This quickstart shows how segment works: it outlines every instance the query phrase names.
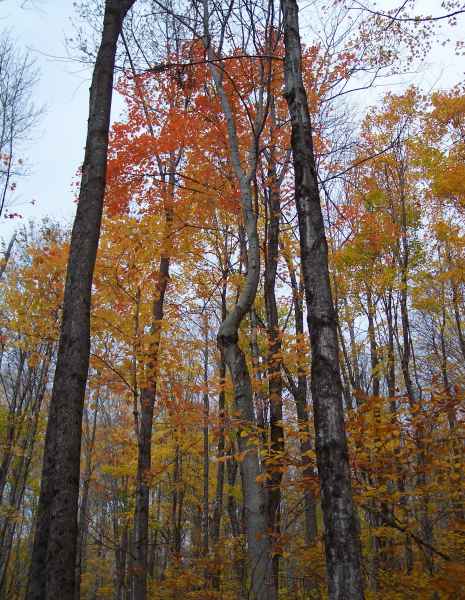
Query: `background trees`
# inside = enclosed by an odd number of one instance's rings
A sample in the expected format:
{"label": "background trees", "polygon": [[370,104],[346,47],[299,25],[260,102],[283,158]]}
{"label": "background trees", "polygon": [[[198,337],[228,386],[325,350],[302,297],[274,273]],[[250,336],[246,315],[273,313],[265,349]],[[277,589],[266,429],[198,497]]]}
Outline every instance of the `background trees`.
{"label": "background trees", "polygon": [[[416,597],[457,598],[464,586],[463,409],[464,310],[463,301],[463,128],[465,108],[463,87],[427,94],[412,86],[399,94],[388,93],[353,126],[343,99],[350,88],[367,85],[381,70],[399,67],[384,45],[398,38],[367,39],[342,9],[328,15],[327,31],[300,50],[295,3],[286,3],[284,24],[273,3],[162,5],[140,2],[128,16],[120,49],[117,89],[125,104],[99,155],[106,174],[99,250],[90,287],[100,213],[80,210],[79,220],[95,216],[88,276],[77,281],[87,295],[92,291],[87,388],[82,408],[82,428],[64,429],[60,435],[73,445],[73,470],[56,471],[49,481],[63,499],[74,476],[74,502],[67,514],[72,525],[65,571],[70,593],[85,599],[256,598]],[[54,465],[63,461],[65,442],[50,447],[50,428],[56,427],[51,373],[58,377],[59,330],[64,307],[66,261],[81,261],[85,252],[62,226],[48,222],[19,234],[0,283],[0,498],[0,587],[5,598],[25,598],[27,586],[24,565],[39,565],[31,547],[48,525],[39,491],[49,485],[41,472],[42,452]],[[111,45],[112,57],[121,24],[119,13]],[[62,411],[70,410],[69,395],[61,395]]]}

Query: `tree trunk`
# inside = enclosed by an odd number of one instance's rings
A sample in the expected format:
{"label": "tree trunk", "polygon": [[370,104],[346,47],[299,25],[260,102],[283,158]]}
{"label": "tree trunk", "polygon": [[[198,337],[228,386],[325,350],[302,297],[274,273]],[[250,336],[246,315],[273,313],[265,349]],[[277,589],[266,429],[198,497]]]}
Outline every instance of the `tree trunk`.
{"label": "tree trunk", "polygon": [[[214,512],[213,515],[211,536],[213,544],[217,544],[220,538],[221,524],[221,520],[223,512],[223,501],[225,468],[225,463],[223,459],[225,454],[225,405],[226,397],[225,390],[226,366],[223,353],[221,351],[218,369],[219,369],[219,378],[220,388],[218,400],[219,424],[219,436],[217,450],[217,456],[218,460],[217,467],[217,475]],[[227,313],[226,308],[226,283],[224,283],[221,296],[222,304],[222,322],[226,317]]]}
{"label": "tree trunk", "polygon": [[370,348],[371,369],[371,373],[372,395],[378,397],[380,394],[379,364],[378,347],[375,332],[375,308],[371,291],[367,286],[367,293],[366,291],[367,301],[368,333]]}
{"label": "tree trunk", "polygon": [[[314,468],[309,453],[312,449],[312,444],[307,401],[307,376],[300,363],[297,368],[297,385],[288,373],[287,377],[296,406],[298,426],[300,437],[299,441],[304,480],[308,481],[315,477]],[[305,484],[304,495],[304,509],[305,527],[304,536],[307,546],[311,546],[315,542],[318,532],[317,527],[316,504],[315,496],[309,485]],[[290,257],[285,256],[290,278],[293,297],[296,335],[302,340],[304,335],[304,319],[302,298],[298,287],[295,269]]]}
{"label": "tree trunk", "polygon": [[217,337],[218,348],[224,353],[225,362],[230,372],[234,390],[234,404],[238,419],[238,447],[242,458],[240,465],[243,488],[247,544],[251,581],[251,597],[255,600],[276,600],[277,592],[271,573],[272,555],[271,541],[268,529],[267,507],[263,487],[257,478],[261,473],[258,447],[249,431],[253,434],[255,420],[252,385],[245,356],[239,345],[239,328],[244,317],[253,308],[260,277],[260,248],[257,227],[257,216],[253,201],[251,181],[256,174],[259,136],[263,126],[266,114],[263,96],[258,106],[254,120],[253,137],[248,155],[248,173],[244,171],[241,160],[239,140],[232,108],[223,83],[224,72],[218,68],[217,59],[210,39],[209,20],[209,0],[203,0],[204,43],[209,61],[209,67],[225,120],[228,136],[228,143],[231,163],[239,186],[243,220],[247,239],[247,271],[245,280],[236,303],[220,326]]}
{"label": "tree trunk", "polygon": [[42,600],[62,597],[72,599],[75,595],[75,576],[82,414],[90,352],[90,312],[92,280],[99,238],[104,196],[114,65],[118,38],[121,31],[123,19],[135,0],[106,0],[102,36],[95,64],[90,93],[88,129],[78,205],[71,238],[64,298],[61,331],[45,444],[40,497],[27,596],[28,600]]}
{"label": "tree trunk", "polygon": [[92,454],[94,450],[95,444],[97,424],[97,420],[99,405],[99,393],[97,390],[91,431],[89,431],[89,426],[88,419],[85,419],[90,436],[87,442],[85,465],[81,503],[79,514],[77,551],[76,572],[76,600],[79,600],[80,594],[78,594],[80,587],[80,580],[83,568],[85,564],[85,558],[86,542],[88,526],[88,509],[90,485],[93,467],[92,462]]}
{"label": "tree trunk", "polygon": [[[274,544],[279,543],[280,529],[280,516],[282,468],[284,449],[284,432],[282,424],[283,415],[282,396],[282,370],[281,335],[275,289],[278,263],[279,237],[279,225],[281,213],[279,183],[276,171],[275,154],[275,149],[272,145],[270,152],[268,175],[270,183],[267,195],[267,205],[268,213],[265,260],[264,291],[267,322],[268,351],[267,358],[268,389],[270,412],[270,445],[267,463],[267,469],[269,473],[267,505],[269,526],[271,530]],[[277,590],[279,582],[279,552],[273,552],[273,573]],[[271,109],[272,127],[275,123],[274,102],[272,100]]]}
{"label": "tree trunk", "polygon": [[208,380],[209,355],[208,336],[209,329],[208,324],[208,317],[206,313],[204,316],[204,332],[205,338],[203,380],[204,389],[203,396],[204,421],[203,426],[203,499],[202,522],[202,552],[205,559],[208,557],[209,547],[209,414],[210,410],[209,403]]}
{"label": "tree trunk", "polygon": [[319,195],[308,102],[302,78],[301,51],[298,18],[297,0],[281,0],[283,14],[285,49],[285,97],[288,104],[292,128],[291,142],[293,154],[295,185],[295,198],[299,223],[301,257],[312,355],[311,384],[316,436],[316,450],[321,489],[322,505],[325,527],[325,543],[329,596],[331,600],[360,599],[364,597],[361,569],[361,552],[358,529],[358,523],[352,496],[349,461],[343,411],[338,352],[337,327],[330,286],[327,245]]}
{"label": "tree trunk", "polygon": [[[145,600],[147,596],[147,562],[148,554],[150,482],[152,433],[154,408],[156,396],[156,384],[161,328],[164,312],[164,299],[167,287],[169,276],[170,257],[163,254],[160,260],[156,295],[153,305],[151,332],[154,341],[150,344],[149,357],[146,367],[147,386],[142,390],[140,400],[140,413],[138,437],[138,457],[136,487],[136,501],[134,519],[134,546],[135,550],[134,563],[134,600]],[[170,229],[171,214],[168,210],[167,217],[167,229]]]}

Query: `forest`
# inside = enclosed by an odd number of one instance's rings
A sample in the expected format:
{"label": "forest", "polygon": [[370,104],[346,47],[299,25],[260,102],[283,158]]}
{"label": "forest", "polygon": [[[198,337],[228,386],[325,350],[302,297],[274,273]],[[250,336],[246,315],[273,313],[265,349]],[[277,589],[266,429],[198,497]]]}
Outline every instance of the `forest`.
{"label": "forest", "polygon": [[[442,27],[464,32],[465,3],[458,0],[437,1],[434,15],[425,10],[423,1],[276,0],[105,0],[74,2],[79,25],[68,43],[92,74],[85,150],[69,194],[77,209],[72,227],[54,216],[24,224],[12,201],[25,171],[20,143],[42,117],[34,101],[34,86],[40,76],[27,53],[22,55],[9,33],[0,34],[0,216],[15,223],[15,234],[4,242],[0,271],[0,599],[12,600],[461,600],[465,589],[465,81],[424,90],[411,75],[433,60]],[[450,53],[463,57],[464,45],[447,41]],[[123,110],[110,111],[117,96]]]}

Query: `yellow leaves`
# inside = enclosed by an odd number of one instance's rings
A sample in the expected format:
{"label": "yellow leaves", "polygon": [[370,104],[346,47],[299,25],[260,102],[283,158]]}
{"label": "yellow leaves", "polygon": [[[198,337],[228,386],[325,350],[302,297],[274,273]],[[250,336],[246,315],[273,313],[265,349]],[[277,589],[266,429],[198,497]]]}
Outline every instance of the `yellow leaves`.
{"label": "yellow leaves", "polygon": [[28,363],[30,367],[35,368],[39,363],[41,359],[41,356],[36,352],[34,352],[30,354],[28,358]]}

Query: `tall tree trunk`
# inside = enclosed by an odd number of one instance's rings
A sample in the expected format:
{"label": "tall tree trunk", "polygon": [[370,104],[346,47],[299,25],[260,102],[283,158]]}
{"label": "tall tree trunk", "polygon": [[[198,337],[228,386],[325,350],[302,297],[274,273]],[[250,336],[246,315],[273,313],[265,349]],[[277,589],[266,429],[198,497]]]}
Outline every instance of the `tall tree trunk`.
{"label": "tall tree trunk", "polygon": [[361,567],[361,552],[356,511],[353,503],[348,452],[343,411],[338,352],[337,326],[330,285],[328,262],[328,252],[319,194],[308,103],[302,77],[301,52],[298,17],[298,8],[296,0],[281,0],[283,14],[285,49],[285,94],[291,119],[292,133],[291,142],[293,154],[295,185],[295,198],[299,223],[301,257],[312,355],[311,384],[316,436],[316,450],[321,489],[322,505],[325,527],[325,543],[329,596],[331,600],[360,599],[364,597]]}
{"label": "tall tree trunk", "polygon": [[[238,505],[235,497],[233,491],[236,481],[238,468],[238,464],[234,456],[234,447],[231,447],[228,451],[227,471],[228,493],[226,504],[231,528],[231,535],[238,541],[239,536],[243,533],[238,515]],[[235,555],[233,559],[234,568],[240,588],[240,600],[249,596],[246,586],[246,573],[244,557],[238,555],[236,543],[235,551]]]}
{"label": "tall tree trunk", "polygon": [[265,83],[261,90],[253,126],[253,137],[248,154],[247,173],[244,169],[241,158],[239,139],[231,104],[223,84],[224,71],[220,69],[210,36],[209,21],[210,16],[208,0],[203,0],[204,44],[209,62],[210,72],[219,98],[227,129],[230,159],[239,187],[243,221],[247,239],[247,271],[245,280],[236,303],[220,326],[217,337],[218,348],[224,353],[225,361],[230,373],[233,385],[235,410],[238,416],[238,447],[242,458],[240,466],[243,489],[247,544],[251,581],[251,597],[255,600],[276,600],[277,594],[274,580],[271,576],[272,550],[268,526],[266,499],[262,484],[257,479],[261,473],[258,446],[247,430],[255,428],[255,419],[252,384],[245,356],[239,345],[239,328],[244,317],[253,307],[260,277],[260,248],[257,227],[257,214],[254,206],[251,183],[256,174],[259,138],[266,116],[264,97]]}
{"label": "tall tree trunk", "polygon": [[[151,452],[154,406],[155,406],[158,364],[158,357],[162,322],[164,314],[164,299],[168,283],[170,259],[169,255],[163,254],[160,259],[156,297],[153,304],[152,313],[151,335],[153,340],[150,345],[145,375],[147,379],[146,387],[142,389],[140,397],[140,412],[138,436],[138,458],[136,482],[136,500],[134,518],[134,600],[145,600],[147,596],[147,563],[148,555],[150,482]],[[167,210],[167,233],[170,229],[171,212]]]}
{"label": "tall tree trunk", "polygon": [[97,426],[97,420],[99,405],[99,393],[97,390],[91,430],[89,431],[88,416],[85,420],[87,427],[89,436],[87,443],[84,474],[83,479],[81,504],[79,514],[77,551],[76,572],[76,592],[75,599],[79,600],[80,594],[78,594],[80,587],[80,580],[83,568],[85,564],[85,554],[88,523],[88,509],[90,485],[93,467],[92,464],[92,454],[94,450]]}
{"label": "tall tree trunk", "polygon": [[6,585],[7,581],[7,572],[13,546],[14,537],[17,530],[17,520],[16,515],[20,512],[37,437],[37,432],[41,408],[48,380],[48,374],[53,348],[52,344],[48,344],[44,351],[45,357],[41,367],[36,373],[38,379],[36,388],[30,392],[35,395],[31,408],[27,406],[28,415],[31,419],[31,423],[23,434],[15,451],[17,456],[12,465],[7,502],[3,503],[6,514],[0,519],[0,597],[8,597]]}
{"label": "tall tree trunk", "polygon": [[388,331],[387,363],[386,381],[390,403],[391,412],[395,414],[396,406],[395,395],[396,391],[395,362],[395,352],[394,343],[395,339],[394,326],[393,305],[392,290],[389,290],[387,299],[384,299],[385,308]]}
{"label": "tall tree trunk", "polygon": [[66,280],[60,340],[46,435],[39,505],[27,596],[28,600],[54,599],[60,597],[73,598],[75,594],[75,574],[82,415],[90,351],[90,311],[92,282],[100,231],[105,185],[114,64],[118,39],[124,18],[135,0],[106,0],[101,42],[96,59],[90,92],[88,129],[78,205],[71,238]]}
{"label": "tall tree trunk", "polygon": [[465,361],[465,337],[463,332],[460,313],[459,306],[458,291],[456,282],[451,278],[452,301],[454,313],[455,320],[459,341],[460,348],[462,356]]}
{"label": "tall tree trunk", "polygon": [[[268,349],[267,360],[268,389],[270,412],[270,444],[267,468],[269,473],[268,486],[268,519],[272,534],[274,544],[278,541],[280,534],[280,517],[282,466],[284,450],[284,432],[282,424],[283,415],[282,396],[282,370],[281,335],[275,289],[278,263],[280,210],[280,194],[279,183],[276,171],[275,148],[271,146],[268,173],[270,184],[267,195],[267,204],[268,214],[265,259],[264,290],[267,325]],[[276,589],[279,583],[279,552],[273,552],[273,571]],[[275,127],[275,117],[274,102],[272,99],[271,108],[272,127]],[[274,138],[271,131],[270,137]]]}
{"label": "tall tree trunk", "polygon": [[[226,367],[223,352],[220,352],[220,358],[218,367],[220,388],[218,399],[219,423],[219,434],[217,450],[217,456],[218,460],[217,467],[217,475],[214,512],[213,514],[211,535],[213,544],[217,544],[219,540],[221,528],[221,520],[223,512],[224,479],[225,475],[225,463],[223,459],[225,454],[225,402],[226,398],[225,391]],[[226,296],[227,286],[226,281],[223,284],[221,299],[222,303],[221,320],[225,319],[227,314],[226,307]]]}
{"label": "tall tree trunk", "polygon": [[[308,482],[315,477],[314,467],[309,454],[312,449],[312,438],[310,428],[307,398],[307,376],[302,364],[297,365],[297,384],[290,374],[286,372],[290,389],[295,401],[299,433],[300,437],[299,442],[304,481]],[[306,545],[311,546],[315,541],[318,533],[317,528],[316,499],[311,487],[306,482],[304,492],[304,511],[305,527],[304,536]],[[289,273],[293,297],[296,335],[302,340],[304,335],[304,319],[302,295],[299,289],[295,269],[291,259],[286,253],[285,258]]]}
{"label": "tall tree trunk", "polygon": [[205,560],[208,556],[209,548],[209,414],[210,410],[209,405],[208,380],[209,355],[208,336],[209,329],[208,324],[208,317],[205,312],[204,321],[204,332],[205,338],[203,380],[204,389],[203,396],[204,423],[203,424],[203,499],[202,522],[202,550]]}

